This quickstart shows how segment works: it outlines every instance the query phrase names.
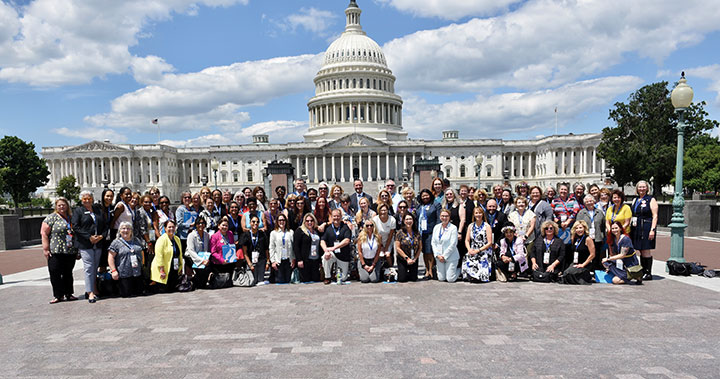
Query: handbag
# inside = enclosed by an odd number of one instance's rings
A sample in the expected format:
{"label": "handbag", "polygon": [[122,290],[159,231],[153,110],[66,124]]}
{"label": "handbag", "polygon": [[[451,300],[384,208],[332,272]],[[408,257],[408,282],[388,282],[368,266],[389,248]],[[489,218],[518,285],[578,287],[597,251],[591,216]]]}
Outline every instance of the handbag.
{"label": "handbag", "polygon": [[179,279],[175,289],[179,292],[189,292],[194,291],[195,288],[193,283],[189,276],[185,274],[183,274]]}
{"label": "handbag", "polygon": [[231,273],[214,273],[211,278],[209,282],[209,289],[219,289],[223,288],[232,287],[233,283]]}
{"label": "handbag", "polygon": [[232,282],[233,285],[241,287],[252,287],[254,284],[254,276],[252,272],[245,267],[243,267],[235,270],[233,275]]}
{"label": "handbag", "polygon": [[592,276],[590,272],[587,268],[577,268],[572,266],[567,268],[564,272],[562,276],[562,284],[575,284],[577,285],[592,284]]}
{"label": "handbag", "polygon": [[533,273],[533,278],[532,278],[534,282],[538,282],[547,283],[551,282],[551,277],[552,273],[536,270],[534,270]]}
{"label": "handbag", "polygon": [[690,270],[687,264],[682,262],[678,262],[673,260],[670,260],[666,263],[669,275],[682,276],[690,276]]}
{"label": "handbag", "polygon": [[638,264],[634,266],[626,267],[626,274],[628,279],[633,280],[641,280],[643,276],[644,272],[642,266]]}
{"label": "handbag", "polygon": [[294,268],[291,274],[290,283],[294,284],[298,284],[301,283],[301,278],[300,271],[297,267],[295,268]]}

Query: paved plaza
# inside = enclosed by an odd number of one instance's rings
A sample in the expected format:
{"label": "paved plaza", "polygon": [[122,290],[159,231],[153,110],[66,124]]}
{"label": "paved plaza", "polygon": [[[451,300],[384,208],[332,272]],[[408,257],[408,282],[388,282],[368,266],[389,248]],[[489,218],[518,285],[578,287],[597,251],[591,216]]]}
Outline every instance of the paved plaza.
{"label": "paved plaza", "polygon": [[[713,377],[720,375],[720,287],[705,289],[661,276],[641,286],[615,286],[609,285],[573,286],[524,282],[483,284],[424,282],[402,284],[298,285],[270,285],[124,299],[104,299],[95,304],[79,301],[48,305],[51,294],[47,280],[17,280],[21,274],[6,277],[15,281],[0,287],[0,340],[3,344],[0,356],[0,377],[118,377],[188,378],[203,377],[315,378],[338,377],[354,378],[485,377],[614,377],[618,378]],[[83,292],[80,271],[76,269],[76,294]],[[709,281],[720,280],[694,277],[689,281]]]}

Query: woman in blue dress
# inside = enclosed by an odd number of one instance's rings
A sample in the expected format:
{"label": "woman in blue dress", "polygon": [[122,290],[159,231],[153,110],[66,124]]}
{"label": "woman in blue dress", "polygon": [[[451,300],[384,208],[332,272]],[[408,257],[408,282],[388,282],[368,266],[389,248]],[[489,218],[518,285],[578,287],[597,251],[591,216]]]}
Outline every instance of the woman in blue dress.
{"label": "woman in blue dress", "polygon": [[[614,221],[611,225],[609,238],[609,257],[602,259],[607,272],[613,275],[612,284],[624,284],[629,282],[627,269],[639,265],[638,259],[635,250],[629,237],[624,232],[623,224],[619,221]],[[643,279],[636,279],[637,284],[641,284]]]}
{"label": "woman in blue dress", "polygon": [[434,202],[435,198],[431,191],[427,189],[423,189],[420,193],[420,201],[421,203],[415,211],[416,220],[417,219],[422,240],[423,258],[426,270],[424,277],[425,280],[434,278],[433,270],[435,258],[432,251],[432,238],[433,230],[439,219],[439,212],[440,206]]}
{"label": "woman in blue dress", "polygon": [[656,244],[656,228],[658,220],[658,206],[657,202],[653,197],[649,195],[649,185],[646,181],[642,180],[637,183],[636,188],[637,197],[632,204],[631,235],[633,246],[640,251],[641,256],[640,259],[644,273],[643,280],[652,280],[652,265],[653,261],[652,252]]}

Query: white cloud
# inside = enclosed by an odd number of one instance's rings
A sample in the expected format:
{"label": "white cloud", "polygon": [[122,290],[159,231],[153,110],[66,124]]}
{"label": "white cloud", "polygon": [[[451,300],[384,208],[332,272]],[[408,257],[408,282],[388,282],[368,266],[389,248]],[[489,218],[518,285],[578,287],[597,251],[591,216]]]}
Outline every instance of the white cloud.
{"label": "white cloud", "polygon": [[261,134],[268,134],[271,143],[283,143],[291,141],[297,141],[297,136],[303,133],[308,124],[300,121],[284,120],[274,121],[258,123],[244,128],[239,128],[235,133],[215,134],[211,134],[185,140],[162,140],[161,143],[171,146],[180,147],[206,146],[215,145],[242,144],[250,143],[252,135]]}
{"label": "white cloud", "polygon": [[309,8],[301,8],[298,13],[291,14],[285,18],[284,22],[279,24],[282,27],[286,29],[296,30],[298,28],[302,28],[315,34],[322,36],[326,35],[329,27],[333,25],[336,14],[332,12],[324,10],[319,10],[313,7]]}
{"label": "white cloud", "polygon": [[717,93],[714,104],[715,103],[716,106],[720,106],[720,64],[714,64],[712,65],[704,66],[688,69],[686,73],[689,78],[694,76],[706,79],[710,81],[708,88],[710,90]]}
{"label": "white cloud", "polygon": [[500,16],[484,19],[474,19],[461,24],[452,24],[441,28],[417,32],[386,43],[384,49],[390,67],[398,77],[397,87],[407,90],[434,91],[442,92],[483,91],[500,87],[533,90],[563,85],[591,75],[601,73],[624,60],[624,55],[632,54],[653,59],[659,62],[677,49],[699,43],[707,33],[720,29],[720,7],[709,7],[706,1],[694,0],[679,2],[672,0],[636,0],[629,6],[623,0],[595,1],[573,1],[531,0],[515,11]]}
{"label": "white cloud", "polygon": [[[629,76],[620,76],[595,79],[569,84],[553,90],[545,90],[523,93],[510,93],[488,96],[478,95],[474,100],[459,102],[450,102],[439,104],[430,104],[420,98],[406,98],[403,118],[404,128],[410,133],[418,137],[433,139],[439,138],[439,131],[445,129],[460,130],[462,138],[486,138],[491,135],[501,137],[507,133],[554,127],[554,110],[557,106],[563,120],[570,121],[582,114],[609,103],[616,97],[630,92],[642,83],[642,79]],[[438,135],[428,135],[429,130],[437,131]]]}
{"label": "white cloud", "polygon": [[170,64],[166,63],[163,58],[152,55],[145,57],[136,57],[132,59],[131,68],[134,78],[138,83],[147,84],[154,84],[158,82],[163,78],[163,74],[175,71],[175,68]]}
{"label": "white cloud", "polygon": [[15,10],[4,2],[0,2],[0,80],[26,83],[36,86],[54,86],[87,83],[96,77],[127,72],[135,58],[129,51],[129,47],[136,45],[143,28],[150,22],[167,20],[175,13],[196,13],[198,4],[210,6],[228,6],[238,3],[247,4],[248,0],[134,0],[112,1],[56,0],[36,0]]}
{"label": "white cloud", "polygon": [[77,138],[85,140],[105,140],[107,139],[115,143],[119,143],[126,142],[128,138],[126,135],[119,133],[111,129],[101,128],[89,128],[71,129],[63,127],[64,128],[53,129],[52,132],[59,135],[67,137]]}
{"label": "white cloud", "polygon": [[456,20],[468,16],[483,16],[506,10],[509,5],[520,2],[522,0],[476,0],[472,1],[464,0],[375,0],[383,4],[388,4],[400,11],[423,17],[435,17],[448,20]]}
{"label": "white cloud", "polygon": [[246,113],[238,111],[242,107],[262,104],[273,99],[312,88],[312,78],[320,67],[322,55],[303,55],[294,57],[282,57],[265,60],[237,63],[227,66],[209,67],[199,72],[183,74],[165,74],[151,85],[130,93],[125,94],[113,100],[111,106],[112,112],[85,117],[85,121],[97,126],[145,128],[149,119],[160,118],[163,125],[168,125],[179,131],[199,129],[206,130],[213,126],[235,128],[250,118]]}

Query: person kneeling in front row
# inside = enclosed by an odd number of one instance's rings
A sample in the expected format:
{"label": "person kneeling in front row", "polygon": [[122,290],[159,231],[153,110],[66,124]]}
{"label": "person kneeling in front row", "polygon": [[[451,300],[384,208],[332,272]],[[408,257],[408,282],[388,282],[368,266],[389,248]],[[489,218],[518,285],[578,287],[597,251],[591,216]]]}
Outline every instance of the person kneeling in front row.
{"label": "person kneeling in front row", "polygon": [[459,260],[459,253],[457,248],[458,236],[458,231],[456,227],[450,223],[450,211],[446,209],[440,210],[440,221],[442,222],[434,227],[431,240],[432,250],[436,260],[437,273],[439,281],[445,281],[452,283],[456,281],[458,277],[457,265]]}
{"label": "person kneeling in front row", "polygon": [[350,242],[352,235],[351,231],[346,224],[342,222],[342,211],[339,209],[334,209],[331,214],[331,218],[332,224],[326,228],[321,240],[320,245],[324,253],[323,260],[323,265],[325,277],[324,283],[329,284],[331,280],[331,272],[333,263],[336,263],[341,275],[341,281],[346,281],[349,273],[349,265],[351,258],[351,249]]}
{"label": "person kneeling in front row", "polygon": [[553,221],[546,221],[541,224],[542,238],[536,238],[533,247],[531,257],[533,273],[533,280],[543,282],[556,281],[562,268],[562,263],[565,253],[565,245],[562,239],[558,237],[558,224]]}

